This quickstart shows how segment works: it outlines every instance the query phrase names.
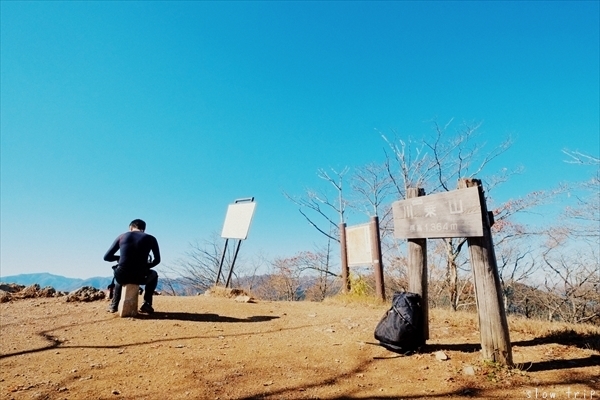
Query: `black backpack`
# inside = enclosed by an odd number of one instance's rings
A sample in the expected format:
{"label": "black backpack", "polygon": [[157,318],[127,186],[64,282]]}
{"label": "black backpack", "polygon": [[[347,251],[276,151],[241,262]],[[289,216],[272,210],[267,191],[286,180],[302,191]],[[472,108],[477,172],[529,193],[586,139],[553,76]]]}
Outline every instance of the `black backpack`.
{"label": "black backpack", "polygon": [[423,312],[421,304],[421,298],[418,294],[406,292],[395,292],[393,296],[392,306],[386,313],[377,325],[375,329],[374,336],[380,343],[384,347],[392,351],[404,353],[417,350],[425,344],[423,328]]}

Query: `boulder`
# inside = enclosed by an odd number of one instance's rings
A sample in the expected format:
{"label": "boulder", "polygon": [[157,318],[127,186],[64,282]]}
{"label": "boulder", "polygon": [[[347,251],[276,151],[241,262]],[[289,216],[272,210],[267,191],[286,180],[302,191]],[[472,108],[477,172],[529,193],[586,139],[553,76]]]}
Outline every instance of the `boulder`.
{"label": "boulder", "polygon": [[106,295],[104,291],[89,286],[85,286],[80,288],[75,291],[69,293],[66,297],[66,302],[87,302],[106,299]]}

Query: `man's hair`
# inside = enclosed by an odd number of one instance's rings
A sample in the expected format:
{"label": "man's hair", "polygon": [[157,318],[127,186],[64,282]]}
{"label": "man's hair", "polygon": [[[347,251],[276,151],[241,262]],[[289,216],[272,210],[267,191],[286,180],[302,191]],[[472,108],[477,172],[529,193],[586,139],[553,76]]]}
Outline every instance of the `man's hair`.
{"label": "man's hair", "polygon": [[140,219],[136,219],[132,221],[129,226],[140,230],[143,231],[145,231],[146,227],[146,222]]}

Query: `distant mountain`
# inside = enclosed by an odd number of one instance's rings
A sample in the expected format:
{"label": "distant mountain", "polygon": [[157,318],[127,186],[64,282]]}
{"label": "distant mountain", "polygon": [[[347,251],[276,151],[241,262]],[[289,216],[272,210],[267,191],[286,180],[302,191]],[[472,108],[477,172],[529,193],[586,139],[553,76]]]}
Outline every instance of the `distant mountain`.
{"label": "distant mountain", "polygon": [[[32,274],[22,274],[10,276],[0,276],[0,282],[5,283],[13,283],[26,286],[37,284],[42,288],[49,286],[53,287],[56,291],[70,292],[74,291],[84,286],[90,286],[101,290],[106,289],[108,285],[112,282],[112,277],[94,277],[85,279],[71,278],[55,275],[48,273],[34,273]],[[163,285],[166,284],[167,293],[174,291],[179,295],[187,294],[186,286],[176,279],[167,281],[159,275],[159,279],[157,291],[163,291]]]}
{"label": "distant mountain", "polygon": [[41,288],[50,286],[59,291],[70,292],[84,286],[90,286],[99,289],[104,289],[112,282],[112,277],[94,277],[86,279],[71,278],[45,273],[35,273],[31,274],[22,274],[10,276],[4,276],[0,277],[0,281],[4,283],[13,283],[26,286],[34,284],[39,284]]}

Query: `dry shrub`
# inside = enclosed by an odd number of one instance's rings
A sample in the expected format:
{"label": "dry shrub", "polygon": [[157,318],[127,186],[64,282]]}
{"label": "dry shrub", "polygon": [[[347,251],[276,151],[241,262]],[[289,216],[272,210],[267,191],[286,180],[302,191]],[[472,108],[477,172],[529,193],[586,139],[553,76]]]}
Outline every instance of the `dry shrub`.
{"label": "dry shrub", "polygon": [[350,292],[351,293],[340,293],[334,296],[328,297],[324,299],[323,303],[339,304],[346,305],[353,305],[353,304],[370,306],[377,307],[384,306],[389,306],[390,302],[388,301],[383,301],[373,296],[367,295],[363,295]]}
{"label": "dry shrub", "polygon": [[533,341],[537,344],[555,343],[598,351],[600,351],[600,328],[591,324],[575,324],[563,322],[534,320],[528,319],[521,317],[510,317],[509,323],[510,330],[522,333],[534,337]]}
{"label": "dry shrub", "polygon": [[239,296],[250,296],[245,290],[236,288],[227,288],[220,286],[214,286],[206,290],[205,295],[210,296],[216,297],[231,298],[235,298]]}
{"label": "dry shrub", "polygon": [[430,306],[429,313],[430,326],[433,324],[449,324],[449,326],[470,327],[478,331],[478,317],[477,313],[465,311],[455,311],[445,308],[431,308]]}
{"label": "dry shrub", "polygon": [[528,319],[524,317],[516,316],[509,316],[508,319],[510,331],[514,331],[537,337],[544,337],[562,332],[575,332],[580,335],[594,336],[600,336],[600,329],[596,325],[580,323],[581,324],[566,323],[568,322],[547,321],[535,319]]}

